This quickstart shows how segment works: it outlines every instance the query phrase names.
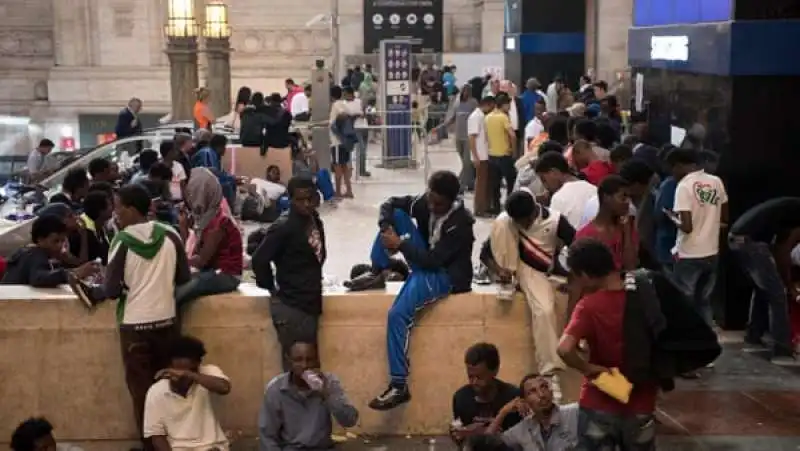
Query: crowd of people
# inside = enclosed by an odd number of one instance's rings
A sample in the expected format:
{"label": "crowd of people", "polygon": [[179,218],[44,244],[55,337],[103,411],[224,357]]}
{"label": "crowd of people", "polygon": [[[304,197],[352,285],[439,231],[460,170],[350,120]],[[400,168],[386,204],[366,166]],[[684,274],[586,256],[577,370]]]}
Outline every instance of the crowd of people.
{"label": "crowd of people", "polygon": [[[538,368],[517,385],[498,380],[499,350],[490,343],[477,343],[464,354],[468,384],[454,392],[452,439],[475,450],[655,449],[655,410],[659,391],[671,391],[675,377],[694,378],[720,354],[711,302],[719,263],[720,237],[727,233],[729,246],[755,288],[745,343],[754,350],[769,346],[774,364],[796,365],[788,305],[799,294],[791,278],[791,252],[800,242],[800,198],[777,198],[753,208],[728,227],[725,183],[704,166],[703,154],[691,146],[652,146],[645,124],[635,124],[626,136],[626,122],[605,82],[584,81],[575,94],[558,77],[543,92],[537,80],[529,80],[521,96],[509,81],[479,80],[456,89],[453,67],[441,76],[442,92],[459,96],[454,105],[457,149],[462,155],[461,175],[445,170],[432,173],[424,193],[393,195],[380,206],[370,260],[344,284],[351,291],[381,289],[389,279],[404,281],[387,315],[388,384],[367,406],[383,412],[411,401],[408,349],[415,315],[452,295],[472,291],[473,282],[496,281],[504,290],[519,291],[529,306]],[[96,159],[86,169],[70,169],[59,192],[38,212],[31,231],[32,244],[16,252],[0,283],[51,287],[68,283],[88,309],[115,298],[125,375],[144,449],[226,450],[230,446],[211,407],[210,394],[226,395],[233,384],[220,368],[204,362],[204,343],[180,333],[180,314],[194,298],[236,290],[243,274],[245,254],[250,254],[257,286],[270,292],[270,314],[281,347],[284,371],[267,385],[258,423],[262,451],[331,448],[331,416],[345,428],[355,425],[359,416],[336,376],[321,369],[317,349],[319,319],[323,312],[323,267],[327,258],[325,228],[318,209],[325,196],[313,171],[296,171],[283,186],[279,167],[270,167],[262,182],[234,176],[221,166],[228,139],[201,129],[194,136],[181,132],[155,149],[142,150],[134,171],[122,171],[111,161]],[[332,87],[331,134],[335,195],[352,198],[350,150],[361,142],[343,119],[356,120],[363,108],[348,105],[372,74],[353,71],[344,87]],[[303,113],[302,90],[287,79],[288,96],[271,96],[267,105],[254,93],[241,93],[241,127],[283,127]],[[284,206],[271,224],[244,240],[235,215],[238,196],[257,193]],[[52,448],[52,426],[43,418],[23,422],[11,438],[14,451]],[[585,376],[577,404],[560,405],[562,373],[569,367]],[[481,245],[479,273],[474,273],[475,216],[492,218],[491,234]],[[566,293],[567,317],[559,317],[559,301]],[[475,193],[471,212],[464,200],[464,192]],[[266,138],[263,133],[253,135],[262,147]]]}

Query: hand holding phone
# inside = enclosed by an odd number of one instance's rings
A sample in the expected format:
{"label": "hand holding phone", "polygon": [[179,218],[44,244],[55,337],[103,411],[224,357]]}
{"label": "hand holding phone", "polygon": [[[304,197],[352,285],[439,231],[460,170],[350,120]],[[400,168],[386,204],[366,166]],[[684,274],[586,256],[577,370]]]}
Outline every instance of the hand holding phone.
{"label": "hand holding phone", "polygon": [[667,216],[675,225],[680,226],[682,225],[682,222],[678,213],[677,213],[672,210],[666,208],[662,208],[662,210]]}

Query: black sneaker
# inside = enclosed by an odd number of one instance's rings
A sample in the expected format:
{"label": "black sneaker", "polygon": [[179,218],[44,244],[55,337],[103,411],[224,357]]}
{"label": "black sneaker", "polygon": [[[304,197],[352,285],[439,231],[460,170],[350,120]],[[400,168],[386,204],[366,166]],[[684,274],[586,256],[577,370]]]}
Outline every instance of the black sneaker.
{"label": "black sneaker", "polygon": [[384,289],[386,285],[386,281],[383,272],[377,274],[370,271],[348,281],[343,282],[343,285],[351,291],[362,291],[380,289]]}
{"label": "black sneaker", "polygon": [[68,273],[68,284],[78,298],[89,310],[93,310],[103,299],[97,299],[93,294],[92,287],[79,279],[72,273]]}
{"label": "black sneaker", "polygon": [[407,386],[398,387],[390,385],[385,392],[373,399],[368,405],[372,409],[382,411],[390,410],[411,400],[411,396]]}

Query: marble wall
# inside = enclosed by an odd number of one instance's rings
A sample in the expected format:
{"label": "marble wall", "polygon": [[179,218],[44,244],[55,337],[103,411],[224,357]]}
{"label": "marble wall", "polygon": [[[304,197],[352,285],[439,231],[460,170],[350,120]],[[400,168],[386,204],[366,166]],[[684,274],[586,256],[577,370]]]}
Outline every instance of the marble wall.
{"label": "marble wall", "polygon": [[[78,128],[78,114],[114,114],[133,96],[142,97],[147,112],[166,113],[170,110],[168,62],[164,51],[163,25],[166,18],[167,0],[3,0],[0,6],[0,115],[30,116],[33,123],[40,125],[44,136],[57,140],[63,127]],[[306,28],[305,23],[316,14],[329,14],[333,0],[227,0],[232,28],[232,90],[244,85],[269,93],[281,90],[286,76],[305,81],[316,58],[325,57],[330,64],[333,50],[328,27],[323,24]],[[503,26],[503,0],[447,0],[444,4],[445,52],[501,52]],[[598,61],[609,64],[609,73],[624,65],[626,25],[630,20],[630,0],[608,0],[610,6],[602,6],[599,31],[604,35],[599,39]],[[341,66],[363,54],[362,0],[339,0]],[[204,0],[195,0],[200,21]],[[201,85],[205,70],[204,58],[201,54]]]}

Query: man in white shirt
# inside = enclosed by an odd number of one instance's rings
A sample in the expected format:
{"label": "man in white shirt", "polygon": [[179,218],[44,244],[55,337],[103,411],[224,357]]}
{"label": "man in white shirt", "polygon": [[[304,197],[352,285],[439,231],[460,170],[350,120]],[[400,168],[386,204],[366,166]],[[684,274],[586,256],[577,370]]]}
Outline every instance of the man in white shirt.
{"label": "man in white shirt", "polygon": [[535,114],[533,119],[526,125],[524,133],[525,143],[526,149],[529,144],[545,130],[543,119],[546,112],[546,105],[544,99],[540,98],[535,105]]}
{"label": "man in white shirt", "polygon": [[355,118],[354,122],[354,126],[359,139],[358,145],[357,166],[358,175],[362,177],[370,177],[371,175],[367,170],[366,166],[368,139],[368,133],[369,131],[362,99],[354,95],[350,96],[347,91],[344,94],[344,100],[347,112],[351,117]]}
{"label": "man in white shirt", "polygon": [[157,380],[147,392],[144,415],[144,437],[150,441],[156,451],[174,450],[179,451],[229,451],[229,442],[214,413],[210,394],[227,395],[230,391],[231,385],[227,376],[215,365],[201,364],[206,353],[203,343],[198,339],[183,335],[173,342],[169,351],[169,366],[158,373]]}
{"label": "man in white shirt", "polygon": [[556,152],[547,152],[540,156],[535,165],[535,171],[550,194],[550,209],[558,212],[565,216],[570,224],[577,230],[581,222],[587,202],[597,194],[597,188],[593,185],[576,177],[570,172],[568,163],[564,156]]}
{"label": "man in white shirt", "polygon": [[472,161],[475,168],[476,178],[475,183],[473,213],[476,216],[484,216],[488,215],[489,191],[489,179],[488,144],[485,125],[485,116],[495,108],[495,102],[494,98],[490,96],[486,96],[481,101],[478,107],[469,115],[467,123],[467,131],[469,139]]}
{"label": "man in white shirt", "polygon": [[[289,110],[294,118],[295,117],[302,115],[301,118],[308,114],[310,111],[310,104],[311,86],[307,85],[302,92],[299,92],[292,97]],[[309,120],[306,118],[302,120]]]}
{"label": "man in white shirt", "polygon": [[720,229],[727,220],[727,194],[723,183],[720,178],[705,172],[699,165],[699,153],[693,149],[674,149],[667,158],[667,163],[671,168],[672,174],[678,182],[673,210],[667,213],[678,228],[677,242],[673,252],[677,257],[673,272],[675,281],[692,302],[709,325],[713,327],[713,320],[710,299],[716,279]]}
{"label": "man in white shirt", "polygon": [[559,94],[563,88],[563,79],[558,75],[554,77],[553,82],[548,86],[547,91],[547,100],[546,104],[548,112],[554,114],[558,112],[558,102]]}

